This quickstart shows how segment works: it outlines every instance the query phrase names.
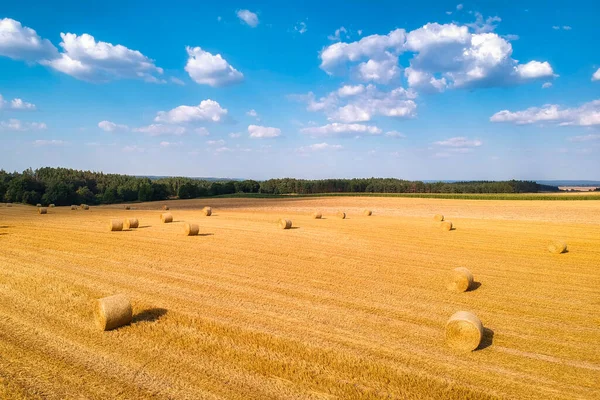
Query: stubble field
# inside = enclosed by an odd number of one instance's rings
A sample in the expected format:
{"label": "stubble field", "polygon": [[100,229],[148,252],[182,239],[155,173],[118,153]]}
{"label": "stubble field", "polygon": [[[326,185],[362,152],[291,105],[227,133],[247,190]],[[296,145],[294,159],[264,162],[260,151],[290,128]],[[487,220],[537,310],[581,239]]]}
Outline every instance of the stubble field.
{"label": "stubble field", "polygon": [[[173,399],[424,399],[474,399],[497,398],[549,399],[598,398],[600,383],[600,201],[492,201],[392,198],[335,197],[283,199],[214,199],[135,204],[128,212],[121,206],[91,207],[89,211],[51,208],[46,215],[38,215],[34,206],[0,207],[0,398]],[[486,327],[481,347],[472,353],[457,353],[444,344],[444,326],[449,316],[460,309],[475,312]],[[93,300],[117,293],[127,293],[133,305],[133,324],[108,332],[98,331],[93,320]],[[459,266],[470,268],[478,284],[475,290],[458,294],[445,290],[446,271]],[[141,227],[132,231],[108,232],[109,219],[137,217]],[[545,249],[553,238],[567,241],[570,252],[556,256]],[[440,212],[457,226],[452,232],[442,231],[432,217]],[[200,236],[188,237],[182,235],[183,221],[200,224]],[[160,223],[161,204],[169,204],[175,222]],[[276,223],[279,217],[291,218],[295,228],[281,231]],[[206,205],[213,206],[213,215],[205,218],[199,210]],[[311,212],[322,211],[324,219],[311,219]],[[334,213],[345,210],[349,218],[339,220]],[[366,207],[374,212],[370,218],[361,214]]]}

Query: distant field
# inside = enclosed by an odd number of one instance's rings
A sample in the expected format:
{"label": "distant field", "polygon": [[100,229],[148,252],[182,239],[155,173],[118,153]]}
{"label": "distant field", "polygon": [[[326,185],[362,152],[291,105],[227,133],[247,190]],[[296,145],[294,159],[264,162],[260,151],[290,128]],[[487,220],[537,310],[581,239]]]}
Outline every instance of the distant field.
{"label": "distant field", "polygon": [[[135,210],[125,211],[122,205],[93,207],[87,212],[58,206],[39,216],[31,206],[0,207],[0,398],[5,399],[129,399],[148,398],[171,399],[495,399],[595,399],[600,391],[600,201],[491,201],[386,197],[284,197],[272,199],[250,198],[219,198],[134,204]],[[487,329],[481,348],[471,354],[456,353],[444,344],[444,323],[457,309],[476,312]],[[100,333],[93,324],[92,300],[117,293],[129,294],[134,308],[134,323],[114,331]],[[481,286],[470,292],[458,294],[445,290],[445,272],[460,265],[470,269]],[[132,231],[107,232],[109,218],[138,217],[141,228]],[[546,251],[547,242],[557,238],[568,242],[569,253],[554,256]],[[455,231],[442,232],[432,216],[440,212],[456,225]],[[181,233],[183,221],[200,223],[200,237],[184,237]],[[169,204],[175,222],[160,224],[161,205]],[[279,230],[275,221],[284,216],[293,220],[294,229]],[[205,205],[213,206],[213,215],[205,218],[199,211]],[[345,221],[334,217],[338,209],[348,213]],[[323,211],[323,220],[311,219],[311,212]],[[374,216],[362,215],[367,207]]]}

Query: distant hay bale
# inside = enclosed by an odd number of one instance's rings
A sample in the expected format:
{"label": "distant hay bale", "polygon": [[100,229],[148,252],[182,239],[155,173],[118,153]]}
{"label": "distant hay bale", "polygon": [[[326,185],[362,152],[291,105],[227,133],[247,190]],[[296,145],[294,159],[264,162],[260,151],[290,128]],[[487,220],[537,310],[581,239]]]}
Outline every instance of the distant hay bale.
{"label": "distant hay bale", "polygon": [[55,206],[55,204],[49,204],[50,209],[51,208],[54,208]]}
{"label": "distant hay bale", "polygon": [[38,207],[42,207],[42,204],[38,203],[37,202],[36,207],[40,208]]}
{"label": "distant hay bale", "polygon": [[109,231],[122,231],[123,229],[123,220],[116,219],[112,219],[109,223]]}
{"label": "distant hay bale", "polygon": [[85,210],[89,210],[89,206],[85,204],[83,204],[79,207],[81,207],[81,209]]}
{"label": "distant hay bale", "polygon": [[133,229],[138,228],[139,224],[139,222],[137,218],[125,218],[124,223],[124,229]]}
{"label": "distant hay bale", "polygon": [[212,214],[212,208],[210,207],[204,207],[202,211],[205,216],[211,216]]}
{"label": "distant hay bale", "polygon": [[320,212],[314,212],[312,215],[313,218],[316,219],[321,219],[322,217],[322,213]]}
{"label": "distant hay bale", "polygon": [[170,209],[169,206],[165,205],[163,205],[163,210],[167,210],[166,211]]}
{"label": "distant hay bale", "polygon": [[443,221],[441,224],[441,229],[445,231],[451,231],[453,228],[453,223],[450,221]]}
{"label": "distant hay bale", "polygon": [[70,209],[73,210],[77,210],[77,206],[75,205],[71,205]]}
{"label": "distant hay bale", "polygon": [[450,271],[448,283],[447,288],[452,291],[457,292],[464,292],[468,290],[473,284],[473,275],[468,269],[463,267],[459,267],[454,269]]}
{"label": "distant hay bale", "polygon": [[444,216],[440,214],[436,214],[434,217],[435,222],[436,221],[440,221],[438,222],[444,221]]}
{"label": "distant hay bale", "polygon": [[130,210],[131,207],[127,205],[123,208],[125,208],[125,210]]}
{"label": "distant hay bale", "polygon": [[7,207],[12,207],[12,204],[11,203],[7,203],[6,206]]}
{"label": "distant hay bale", "polygon": [[463,311],[458,311],[450,317],[446,324],[446,343],[452,348],[459,351],[466,352],[473,351],[480,345],[483,334],[483,327],[479,318],[471,312]]}
{"label": "distant hay bale", "polygon": [[372,211],[370,210],[364,210],[364,212],[363,212],[365,216],[370,216],[372,215]]}
{"label": "distant hay bale", "polygon": [[339,211],[337,214],[337,217],[343,219],[347,218],[346,217],[346,213],[344,212]]}
{"label": "distant hay bale", "polygon": [[282,219],[279,220],[279,227],[282,229],[290,229],[292,226],[292,222],[291,220],[282,218]]}
{"label": "distant hay bale", "polygon": [[199,231],[199,227],[197,224],[189,223],[185,223],[184,226],[184,234],[187,236],[194,236],[198,235]]}
{"label": "distant hay bale", "polygon": [[131,323],[132,319],[132,307],[129,298],[123,294],[119,294],[96,300],[94,311],[96,325],[103,331],[111,330]]}
{"label": "distant hay bale", "polygon": [[550,252],[554,254],[561,254],[567,251],[567,245],[565,242],[556,240],[549,244],[548,248],[549,252]]}
{"label": "distant hay bale", "polygon": [[173,217],[171,213],[162,213],[161,216],[161,221],[164,223],[170,223],[173,221]]}
{"label": "distant hay bale", "polygon": [[38,209],[38,213],[41,214],[47,214],[47,208],[43,207],[39,207]]}

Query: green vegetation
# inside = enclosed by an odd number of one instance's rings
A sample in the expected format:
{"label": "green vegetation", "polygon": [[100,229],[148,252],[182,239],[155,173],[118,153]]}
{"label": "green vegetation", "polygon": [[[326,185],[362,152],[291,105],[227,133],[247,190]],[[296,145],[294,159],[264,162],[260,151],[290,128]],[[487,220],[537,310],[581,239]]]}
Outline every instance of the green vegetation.
{"label": "green vegetation", "polygon": [[41,168],[36,170],[29,169],[20,173],[10,173],[0,170],[0,200],[7,202],[37,203],[62,205],[79,204],[106,204],[141,201],[157,201],[172,198],[187,199],[214,196],[244,196],[263,197],[286,196],[331,196],[338,195],[424,197],[458,199],[513,199],[580,200],[599,199],[596,195],[566,196],[542,194],[538,192],[559,192],[557,187],[537,184],[529,181],[505,181],[442,182],[428,183],[395,179],[374,178],[358,179],[328,179],[324,180],[272,179],[260,182],[252,180],[238,181],[212,181],[181,177],[163,178],[142,177],[58,168]]}

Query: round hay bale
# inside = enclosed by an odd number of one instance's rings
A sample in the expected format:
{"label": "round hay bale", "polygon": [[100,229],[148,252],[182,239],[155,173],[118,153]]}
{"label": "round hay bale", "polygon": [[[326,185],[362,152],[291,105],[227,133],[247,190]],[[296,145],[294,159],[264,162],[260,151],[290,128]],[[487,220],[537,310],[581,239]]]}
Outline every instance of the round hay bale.
{"label": "round hay bale", "polygon": [[163,205],[163,210],[169,211],[167,210],[169,210],[169,206],[165,205]]}
{"label": "round hay bale", "polygon": [[124,223],[124,229],[134,229],[139,227],[139,222],[137,218],[125,218]]}
{"label": "round hay bale", "polygon": [[47,214],[47,208],[43,207],[39,207],[38,209],[38,213],[41,214]]}
{"label": "round hay bale", "polygon": [[95,321],[98,328],[104,331],[110,330],[129,324],[132,320],[132,307],[128,297],[122,294],[118,294],[96,300],[94,311]]}
{"label": "round hay bale", "polygon": [[109,223],[109,231],[122,231],[123,229],[123,220],[116,219],[112,219]]}
{"label": "round hay bale", "polygon": [[164,223],[170,223],[173,221],[173,217],[171,213],[165,213],[161,214],[161,221]]}
{"label": "round hay bale", "polygon": [[480,344],[483,334],[483,327],[479,318],[471,312],[463,311],[458,311],[450,317],[446,324],[446,342],[450,348],[463,352],[467,352],[475,350]]}
{"label": "round hay bale", "polygon": [[212,214],[212,208],[210,207],[204,207],[202,211],[205,216],[211,216]]}
{"label": "round hay bale", "polygon": [[12,204],[11,203],[7,203],[6,206],[7,207],[12,207]]}
{"label": "round hay bale", "polygon": [[84,204],[85,205],[83,205],[80,207],[84,210],[89,210],[89,206]]}
{"label": "round hay bale", "polygon": [[444,216],[440,214],[437,214],[434,216],[434,220],[437,221],[441,222],[444,221]]}
{"label": "round hay bale", "polygon": [[441,229],[445,231],[450,231],[453,229],[453,225],[451,221],[443,221],[441,224]]}
{"label": "round hay bale", "polygon": [[75,205],[71,205],[70,209],[73,210],[77,210],[77,206]]}
{"label": "round hay bale", "polygon": [[197,224],[189,223],[185,223],[184,226],[184,234],[187,236],[194,236],[198,235],[199,231],[199,227]]}
{"label": "round hay bale", "polygon": [[567,251],[567,245],[565,242],[556,240],[558,241],[554,241],[548,245],[548,249],[550,253],[557,254],[561,254]]}
{"label": "round hay bale", "polygon": [[282,229],[290,229],[292,226],[292,222],[291,220],[282,218],[282,219],[279,220],[279,227]]}
{"label": "round hay bale", "polygon": [[124,208],[126,209],[124,210],[129,210],[132,208],[128,205],[127,204]]}
{"label": "round hay bale", "polygon": [[346,217],[346,213],[344,212],[339,211],[337,214],[337,217],[343,219],[347,218]]}
{"label": "round hay bale", "polygon": [[50,204],[49,206],[50,208],[54,208],[55,206],[55,204]]}
{"label": "round hay bale", "polygon": [[364,210],[364,212],[363,212],[365,216],[370,216],[372,215],[372,211],[370,210]]}
{"label": "round hay bale", "polygon": [[468,269],[463,267],[459,267],[454,269],[450,271],[448,283],[447,288],[451,291],[458,292],[458,293],[467,291],[473,284],[473,275]]}
{"label": "round hay bale", "polygon": [[322,213],[320,212],[316,212],[312,214],[312,217],[315,219],[321,219],[322,217]]}
{"label": "round hay bale", "polygon": [[38,203],[37,202],[36,207],[40,208],[38,207],[42,207],[42,204]]}

